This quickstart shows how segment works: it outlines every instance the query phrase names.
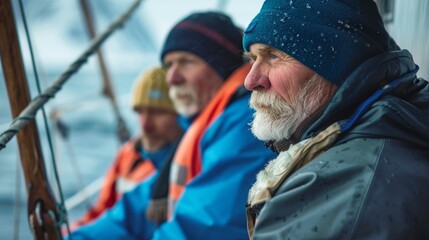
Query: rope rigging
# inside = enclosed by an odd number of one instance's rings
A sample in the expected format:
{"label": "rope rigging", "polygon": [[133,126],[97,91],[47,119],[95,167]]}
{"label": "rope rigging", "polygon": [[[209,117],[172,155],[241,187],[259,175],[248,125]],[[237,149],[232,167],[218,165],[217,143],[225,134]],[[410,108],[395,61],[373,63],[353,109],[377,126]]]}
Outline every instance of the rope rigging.
{"label": "rope rigging", "polygon": [[[50,187],[47,181],[47,176],[36,122],[31,120],[17,135],[21,164],[23,172],[27,194],[27,214],[29,223],[35,239],[59,239],[60,237],[58,225],[56,224],[59,216],[59,211]],[[18,34],[13,11],[11,0],[7,1],[0,1],[0,54],[12,115],[14,117],[18,116],[23,109],[27,106],[30,101],[30,94],[21,52],[19,44]]]}
{"label": "rope rigging", "polygon": [[46,89],[32,100],[28,105],[19,115],[19,116],[12,121],[7,130],[0,134],[0,151],[7,146],[6,145],[18,132],[21,129],[34,119],[37,112],[49,99],[54,97],[57,92],[59,92],[63,85],[88,59],[115,30],[123,25],[123,24],[129,17],[134,10],[138,7],[142,0],[135,0],[125,12],[125,13],[112,23],[105,32],[93,39],[91,43],[81,56],[70,65],[65,72]]}
{"label": "rope rigging", "polygon": [[[22,2],[19,2],[32,62],[39,95],[30,101],[30,96],[20,49],[12,7],[11,1],[0,1],[0,7],[0,52],[9,98],[14,119],[7,130],[0,135],[0,152],[8,142],[17,134],[21,157],[21,163],[26,182],[28,218],[31,229],[36,239],[61,239],[60,227],[63,223],[67,223],[67,232],[71,233],[67,221],[67,215],[52,146],[52,142],[48,126],[46,114],[43,107],[45,103],[57,93],[65,82],[73,75],[116,29],[122,26],[124,22],[138,6],[142,0],[135,0],[125,13],[112,23],[106,31],[92,41],[90,45],[78,59],[71,64],[68,68],[52,85],[42,92],[40,86],[28,29]],[[36,112],[42,108],[55,177],[60,196],[60,203],[56,202],[48,182],[35,119]]]}

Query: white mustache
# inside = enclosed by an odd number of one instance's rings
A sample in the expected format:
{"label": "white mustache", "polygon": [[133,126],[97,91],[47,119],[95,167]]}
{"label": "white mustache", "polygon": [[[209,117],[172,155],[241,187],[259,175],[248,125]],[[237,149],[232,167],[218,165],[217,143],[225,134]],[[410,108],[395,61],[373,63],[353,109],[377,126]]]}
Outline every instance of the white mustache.
{"label": "white mustache", "polygon": [[188,86],[171,86],[169,91],[169,95],[171,99],[177,99],[181,97],[179,96],[185,96],[195,99],[196,97],[195,91],[190,87]]}
{"label": "white mustache", "polygon": [[169,91],[169,95],[177,112],[181,115],[190,116],[196,114],[200,109],[199,105],[198,96],[196,90],[189,86],[183,85],[179,86],[171,86]]}
{"label": "white mustache", "polygon": [[296,92],[295,98],[288,102],[283,99],[280,95],[263,91],[253,91],[249,103],[250,107],[256,110],[251,127],[252,133],[258,138],[262,140],[279,140],[285,138],[289,138],[296,130],[299,126],[308,116],[314,112],[322,105],[326,103],[322,100],[332,86],[329,82],[316,74],[308,80],[309,81]]}
{"label": "white mustache", "polygon": [[278,95],[270,93],[254,91],[251,96],[249,103],[250,107],[256,110],[257,111],[269,111],[271,116],[275,118],[277,118],[285,114],[290,114],[293,110],[292,106],[288,103],[282,98]]}

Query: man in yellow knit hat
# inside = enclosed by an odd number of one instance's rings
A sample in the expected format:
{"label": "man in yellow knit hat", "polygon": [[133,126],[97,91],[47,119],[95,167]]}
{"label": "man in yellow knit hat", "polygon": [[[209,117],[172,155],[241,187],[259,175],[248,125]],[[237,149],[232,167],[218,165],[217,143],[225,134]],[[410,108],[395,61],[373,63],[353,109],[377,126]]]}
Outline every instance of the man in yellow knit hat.
{"label": "man in yellow knit hat", "polygon": [[[166,70],[162,68],[152,68],[139,76],[133,87],[132,104],[133,110],[138,114],[139,124],[141,130],[138,136],[134,137],[123,145],[116,156],[114,162],[107,172],[106,177],[97,202],[94,205],[80,220],[76,222],[75,227],[86,224],[92,221],[102,214],[105,210],[113,206],[123,193],[133,189],[139,182],[143,181],[160,182],[157,172],[164,167],[168,169],[173,155],[181,135],[182,135],[182,130],[177,122],[177,114],[168,95],[169,89],[165,81],[166,75]],[[149,193],[146,199],[141,199],[142,202],[148,202],[150,195]],[[152,186],[155,184],[147,184]]]}
{"label": "man in yellow knit hat", "polygon": [[258,171],[275,155],[255,138],[251,134],[248,123],[251,121],[253,112],[247,105],[251,94],[243,86],[246,75],[251,67],[242,59],[242,31],[229,16],[219,12],[195,12],[185,17],[172,27],[166,38],[159,58],[167,69],[166,81],[170,87],[170,94],[176,110],[180,115],[180,123],[188,126],[172,161],[168,189],[168,220],[160,225],[154,225],[153,219],[141,202],[147,194],[146,184],[141,184],[132,191],[124,195],[121,201],[94,224],[73,233],[73,240],[86,239],[122,239],[185,240],[226,240],[247,239],[245,213],[241,206],[245,205],[249,189]]}

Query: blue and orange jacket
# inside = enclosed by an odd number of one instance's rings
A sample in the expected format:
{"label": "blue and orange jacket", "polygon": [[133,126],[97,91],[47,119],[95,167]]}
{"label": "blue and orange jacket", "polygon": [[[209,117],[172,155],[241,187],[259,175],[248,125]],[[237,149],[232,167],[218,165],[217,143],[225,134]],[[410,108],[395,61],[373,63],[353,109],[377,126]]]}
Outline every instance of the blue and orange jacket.
{"label": "blue and orange jacket", "polygon": [[[173,193],[170,189],[170,194],[177,194],[177,199],[170,195],[172,200],[176,199],[175,207],[170,220],[159,226],[145,218],[146,207],[148,203],[144,196],[150,193],[153,181],[146,181],[138,185],[133,191],[126,193],[120,201],[110,210],[93,224],[82,228],[72,234],[73,240],[86,239],[207,239],[248,239],[244,207],[247,201],[247,194],[258,173],[275,155],[250,133],[249,124],[252,119],[253,112],[248,105],[250,94],[242,85],[250,66],[244,66],[232,74],[225,84],[237,77],[239,83],[232,87],[232,94],[227,94],[219,99],[215,96],[209,104],[214,108],[206,107],[192,123],[182,139],[174,158],[170,178],[173,184],[185,179],[184,187]],[[206,114],[211,114],[205,112],[211,112],[215,114],[213,118],[204,118],[207,122],[202,127],[197,141],[190,139],[191,145],[197,143],[195,148],[182,147],[198,118]],[[191,149],[198,154],[198,158],[192,158],[185,161],[196,162],[195,168],[190,175],[182,174],[188,163],[180,164],[178,159],[181,148],[187,153],[191,153]],[[224,106],[217,110],[215,101],[224,102]]]}
{"label": "blue and orange jacket", "polygon": [[142,154],[141,139],[135,138],[126,142],[121,148],[116,156],[112,165],[108,170],[105,176],[105,179],[97,201],[85,214],[85,215],[72,226],[73,229],[91,222],[102,214],[106,210],[110,208],[121,198],[122,194],[133,189],[137,184],[153,175],[157,170],[152,161],[148,159],[143,159]]}

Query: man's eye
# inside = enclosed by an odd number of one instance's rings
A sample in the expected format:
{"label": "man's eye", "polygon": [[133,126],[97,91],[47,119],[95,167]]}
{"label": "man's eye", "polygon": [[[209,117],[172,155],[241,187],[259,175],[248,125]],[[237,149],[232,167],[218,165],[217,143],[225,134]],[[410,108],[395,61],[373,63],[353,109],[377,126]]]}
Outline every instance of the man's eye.
{"label": "man's eye", "polygon": [[278,57],[278,55],[271,53],[269,56],[270,59],[277,59]]}
{"label": "man's eye", "polygon": [[192,64],[194,61],[190,59],[184,59],[182,63],[185,64]]}
{"label": "man's eye", "polygon": [[163,66],[165,69],[169,69],[171,67],[171,63],[164,63]]}

